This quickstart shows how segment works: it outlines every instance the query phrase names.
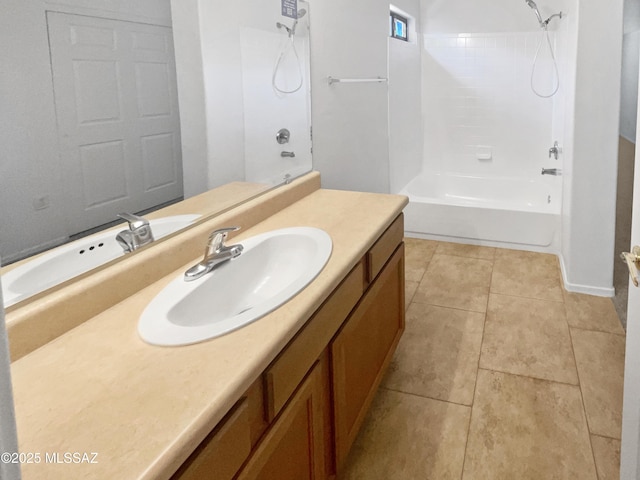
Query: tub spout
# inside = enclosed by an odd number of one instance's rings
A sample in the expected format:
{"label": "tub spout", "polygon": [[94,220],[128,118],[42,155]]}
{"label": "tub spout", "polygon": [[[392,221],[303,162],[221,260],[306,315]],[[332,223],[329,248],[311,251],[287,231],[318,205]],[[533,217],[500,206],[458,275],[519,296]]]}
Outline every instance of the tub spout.
{"label": "tub spout", "polygon": [[562,170],[557,168],[547,168],[549,169],[542,168],[542,170],[541,174],[544,175],[549,175],[558,176],[562,175]]}

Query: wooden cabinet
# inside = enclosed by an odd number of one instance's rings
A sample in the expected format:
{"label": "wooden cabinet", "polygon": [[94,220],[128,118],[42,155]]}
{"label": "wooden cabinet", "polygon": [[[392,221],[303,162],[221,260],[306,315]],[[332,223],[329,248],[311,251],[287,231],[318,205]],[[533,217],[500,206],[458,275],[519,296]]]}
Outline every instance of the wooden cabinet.
{"label": "wooden cabinet", "polygon": [[401,214],[380,237],[306,324],[268,367],[227,416],[205,440],[172,479],[261,480],[322,480],[334,477],[345,459],[365,416],[404,329],[404,268],[403,219]]}
{"label": "wooden cabinet", "polygon": [[360,262],[347,276],[298,334],[266,370],[264,375],[266,384],[267,416],[269,420],[273,420],[300,383],[311,367],[318,359],[344,321],[363,294],[364,262]]}
{"label": "wooden cabinet", "polygon": [[268,427],[264,414],[264,392],[263,383],[259,380],[254,383],[207,437],[202,442],[189,458],[172,477],[172,480],[232,480],[249,457],[253,449]]}
{"label": "wooden cabinet", "polygon": [[326,356],[324,362],[317,362],[288,403],[277,420],[254,452],[250,460],[237,478],[241,480],[320,480],[326,478],[325,469],[324,440],[325,416],[326,409],[323,403],[325,397],[323,393],[323,376],[328,375]]}
{"label": "wooden cabinet", "polygon": [[243,397],[214,430],[200,445],[191,457],[174,476],[173,479],[188,480],[202,480],[206,479],[231,480],[248,457],[251,451],[249,410],[247,399]]}
{"label": "wooden cabinet", "polygon": [[345,459],[363,421],[378,386],[394,352],[404,328],[404,248],[402,244],[396,251],[335,338],[331,345],[336,460],[339,470]]}

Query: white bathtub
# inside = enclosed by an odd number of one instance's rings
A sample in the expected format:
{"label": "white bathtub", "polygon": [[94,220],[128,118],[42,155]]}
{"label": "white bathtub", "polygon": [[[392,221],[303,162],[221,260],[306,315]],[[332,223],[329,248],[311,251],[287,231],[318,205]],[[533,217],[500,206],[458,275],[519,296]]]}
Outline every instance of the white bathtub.
{"label": "white bathtub", "polygon": [[499,178],[432,173],[423,173],[407,184],[399,193],[409,196],[410,202],[405,211],[405,229],[408,235],[426,238],[446,237],[450,239],[482,244],[512,244],[520,248],[534,247],[545,249],[552,249],[560,224],[561,177],[542,177],[538,179],[511,178],[503,177]]}

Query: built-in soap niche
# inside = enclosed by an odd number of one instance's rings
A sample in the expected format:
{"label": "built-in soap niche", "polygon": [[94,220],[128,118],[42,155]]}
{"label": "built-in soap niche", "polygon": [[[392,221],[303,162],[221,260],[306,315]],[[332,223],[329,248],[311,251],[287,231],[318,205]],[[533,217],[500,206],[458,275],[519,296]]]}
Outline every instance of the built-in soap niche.
{"label": "built-in soap niche", "polygon": [[492,161],[493,158],[492,153],[492,148],[489,146],[477,146],[476,149],[476,159],[479,161],[484,162],[488,162]]}

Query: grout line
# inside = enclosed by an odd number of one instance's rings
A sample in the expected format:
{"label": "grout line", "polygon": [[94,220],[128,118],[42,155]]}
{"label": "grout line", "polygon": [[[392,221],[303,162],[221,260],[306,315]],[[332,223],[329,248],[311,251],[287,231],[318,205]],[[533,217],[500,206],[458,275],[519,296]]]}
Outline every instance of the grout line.
{"label": "grout line", "polygon": [[620,442],[621,440],[621,438],[617,438],[601,434],[593,433],[589,432],[590,434],[590,436],[600,437],[601,438],[618,441]]}
{"label": "grout line", "polygon": [[487,296],[487,302],[483,322],[482,335],[478,357],[477,364],[471,408],[465,443],[463,461],[462,465],[461,480],[464,478],[464,469],[467,457],[467,451],[473,415],[475,400],[477,392],[477,386],[479,373],[481,369],[480,364],[484,340],[489,307],[491,285],[493,278],[493,274],[495,263],[495,254],[492,263],[492,267],[489,282],[489,293]]}
{"label": "grout line", "polygon": [[532,300],[542,301],[546,302],[557,303],[565,304],[563,299],[562,301],[558,300],[546,299],[534,297],[518,295],[498,292],[492,290],[490,293],[495,295],[508,296],[506,297],[520,298]]}
{"label": "grout line", "polygon": [[490,259],[489,258],[471,257],[473,256],[458,255],[450,253],[440,253],[434,252],[434,257],[436,256],[451,257],[459,258],[469,260],[479,260],[492,263],[492,267],[495,260],[494,258]]}
{"label": "grout line", "polygon": [[486,315],[486,312],[465,309],[457,307],[439,305],[435,304],[416,301],[412,299],[411,304],[414,304],[427,306],[440,308],[445,309],[452,310],[469,313],[479,314]]}
{"label": "grout line", "polygon": [[544,378],[537,377],[530,375],[523,374],[510,372],[509,371],[501,370],[495,368],[479,367],[479,370],[483,370],[491,372],[500,373],[519,377],[534,380],[553,383],[574,387],[580,388],[580,384],[577,384]]}
{"label": "grout line", "polygon": [[623,334],[612,332],[587,328],[581,327],[576,327],[569,324],[568,325],[570,329],[579,330],[590,332],[600,333],[614,335],[621,337],[626,338],[626,334]]}
{"label": "grout line", "polygon": [[578,376],[579,386],[585,421],[587,427],[587,431],[589,438],[589,443],[591,450],[594,468],[596,472],[596,477],[598,476],[597,471],[597,467],[593,445],[592,438],[591,428],[589,423],[589,419],[587,415],[586,408],[582,386],[582,382],[580,380],[580,374],[579,370],[577,366],[578,363],[575,355],[575,351],[574,347],[573,338],[570,326],[569,328],[570,342],[576,368],[576,372]]}
{"label": "grout line", "polygon": [[[434,251],[434,255],[447,256],[451,256],[459,258],[478,260],[483,260],[493,262],[495,261],[495,251],[492,258],[483,257],[467,255],[464,255],[452,252],[438,252],[436,247],[436,250]],[[485,248],[492,248],[490,247],[482,247]],[[462,245],[468,245],[467,243]]]}
{"label": "grout line", "polygon": [[470,409],[471,405],[466,404],[443,399],[430,396],[402,390],[385,386],[381,386],[380,388],[398,393],[409,395],[415,397],[451,404],[465,407]]}

